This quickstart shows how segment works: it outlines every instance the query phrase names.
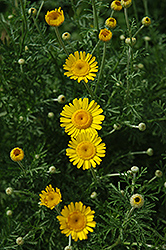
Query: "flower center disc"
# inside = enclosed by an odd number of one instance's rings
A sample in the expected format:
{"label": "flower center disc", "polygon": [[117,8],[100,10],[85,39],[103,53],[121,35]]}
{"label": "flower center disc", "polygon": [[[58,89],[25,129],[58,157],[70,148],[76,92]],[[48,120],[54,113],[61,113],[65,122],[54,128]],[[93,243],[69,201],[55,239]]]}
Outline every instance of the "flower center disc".
{"label": "flower center disc", "polygon": [[73,124],[77,127],[75,128],[81,129],[85,129],[89,127],[90,127],[90,126],[92,122],[92,118],[91,114],[87,111],[83,110],[80,109],[80,110],[75,111],[73,114],[71,119]]}
{"label": "flower center disc", "polygon": [[69,228],[77,232],[78,231],[80,231],[85,228],[86,224],[86,219],[85,215],[84,215],[80,212],[78,211],[74,211],[76,212],[73,212],[69,215],[68,220],[68,224]]}
{"label": "flower center disc", "polygon": [[54,193],[51,193],[47,195],[45,199],[46,202],[49,207],[51,207],[55,205],[56,204],[59,197],[58,194]]}
{"label": "flower center disc", "polygon": [[77,154],[81,159],[86,160],[92,159],[95,155],[96,153],[96,149],[94,145],[90,142],[86,141],[82,141],[84,142],[79,143],[76,149]]}
{"label": "flower center disc", "polygon": [[135,198],[135,203],[138,203],[136,204],[140,203],[140,198],[138,197]]}
{"label": "flower center disc", "polygon": [[61,14],[57,12],[55,13],[56,12],[52,13],[51,12],[50,18],[53,20],[55,20],[59,18],[60,15],[61,17]]}
{"label": "flower center disc", "polygon": [[14,155],[17,156],[20,154],[20,150],[18,149],[17,148],[14,152]]}
{"label": "flower center disc", "polygon": [[89,72],[89,66],[88,62],[87,62],[83,60],[80,59],[76,61],[72,67],[73,74],[77,76],[84,76],[88,74]]}

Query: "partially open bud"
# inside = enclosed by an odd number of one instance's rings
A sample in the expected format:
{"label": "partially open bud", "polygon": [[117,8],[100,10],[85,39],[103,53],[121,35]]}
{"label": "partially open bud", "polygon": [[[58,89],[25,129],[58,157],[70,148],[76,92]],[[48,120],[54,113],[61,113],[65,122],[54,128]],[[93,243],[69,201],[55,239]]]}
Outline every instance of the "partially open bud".
{"label": "partially open bud", "polygon": [[155,176],[159,178],[161,178],[163,174],[162,171],[158,170],[155,171]]}
{"label": "partially open bud", "polygon": [[7,195],[11,195],[13,192],[13,188],[9,187],[5,190],[5,191]]}
{"label": "partially open bud", "polygon": [[56,172],[56,168],[53,166],[52,165],[49,169],[49,173],[53,174],[54,173]]}
{"label": "partially open bud", "polygon": [[129,45],[134,46],[136,42],[136,38],[134,37],[133,36],[130,40],[130,38],[126,38],[125,41],[125,43]]}
{"label": "partially open bud", "polygon": [[132,174],[133,173],[137,173],[139,170],[140,169],[136,166],[135,166],[131,167]]}
{"label": "partially open bud", "polygon": [[24,243],[24,241],[22,237],[18,237],[16,240],[16,243],[19,245],[23,245]]}
{"label": "partially open bud", "polygon": [[31,15],[35,16],[37,14],[37,10],[36,9],[32,7],[32,9],[31,7],[28,11],[28,14]]}
{"label": "partially open bud", "polygon": [[142,24],[145,26],[149,26],[151,23],[151,19],[148,17],[144,17],[142,20]]}
{"label": "partially open bud", "polygon": [[135,208],[141,208],[144,204],[144,199],[142,195],[138,194],[135,194],[131,196],[130,201],[131,206]]}
{"label": "partially open bud", "polygon": [[144,131],[146,128],[146,124],[144,123],[139,123],[138,128],[140,131]]}
{"label": "partially open bud", "polygon": [[148,154],[146,155],[152,156],[153,154],[153,149],[152,148],[148,148],[146,152]]}
{"label": "partially open bud", "polygon": [[18,60],[19,65],[20,64],[21,65],[25,64],[25,60],[21,58]]}
{"label": "partially open bud", "polygon": [[90,196],[93,200],[94,199],[97,197],[97,193],[95,191],[93,192],[92,193]]}
{"label": "partially open bud", "polygon": [[66,32],[62,34],[62,38],[65,42],[65,40],[70,40],[71,36],[72,35],[68,32]]}

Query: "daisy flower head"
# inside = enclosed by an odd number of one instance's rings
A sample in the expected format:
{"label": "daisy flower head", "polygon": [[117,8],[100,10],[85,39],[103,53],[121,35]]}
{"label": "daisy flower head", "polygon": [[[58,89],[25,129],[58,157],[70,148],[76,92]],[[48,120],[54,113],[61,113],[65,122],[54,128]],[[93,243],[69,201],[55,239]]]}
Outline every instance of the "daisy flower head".
{"label": "daisy flower head", "polygon": [[115,18],[109,17],[111,18],[106,19],[105,24],[108,28],[110,28],[114,29],[116,26],[117,22]]}
{"label": "daisy flower head", "polygon": [[21,161],[24,157],[24,152],[21,148],[17,147],[13,149],[12,149],[10,153],[10,157],[13,161],[18,162],[16,161]]}
{"label": "daisy flower head", "polygon": [[51,26],[55,26],[57,27],[61,25],[64,21],[64,16],[63,9],[62,11],[60,6],[59,8],[51,11],[47,11],[47,14],[45,15],[45,19],[47,23]]}
{"label": "daisy flower head", "polygon": [[141,208],[144,204],[144,199],[142,195],[138,194],[135,194],[131,196],[130,201],[131,206],[135,208]]}
{"label": "daisy flower head", "polygon": [[132,0],[121,0],[121,5],[125,8],[129,8],[131,6],[132,2]]}
{"label": "daisy flower head", "polygon": [[99,35],[99,40],[104,41],[102,42],[107,42],[111,40],[112,36],[112,32],[109,30],[105,28],[103,29],[101,29]]}
{"label": "daisy flower head", "polygon": [[142,25],[147,26],[149,26],[151,23],[151,19],[148,17],[144,17],[142,20]]}
{"label": "daisy flower head", "polygon": [[78,98],[80,99],[74,98],[73,103],[69,103],[69,105],[64,105],[63,109],[61,113],[60,112],[61,118],[60,117],[61,127],[65,127],[65,132],[71,136],[72,137],[76,137],[79,133],[84,131],[88,131],[92,134],[97,133],[96,130],[100,130],[102,128],[100,124],[101,124],[105,117],[105,116],[100,114],[103,112],[103,111],[97,103],[93,100],[89,103],[89,99],[87,98]]}
{"label": "daisy flower head", "polygon": [[95,221],[93,221],[95,211],[91,210],[92,209],[88,206],[87,208],[80,200],[80,202],[76,202],[75,205],[72,201],[68,206],[64,206],[64,207],[61,212],[61,216],[57,216],[58,221],[59,219],[60,225],[61,233],[66,235],[68,237],[70,234],[74,241],[87,239],[87,235],[89,232],[93,232],[93,227],[97,226]]}
{"label": "daisy flower head", "polygon": [[51,210],[57,205],[61,202],[62,202],[62,201],[61,197],[62,198],[61,194],[60,189],[56,188],[56,192],[55,190],[52,186],[51,184],[45,188],[46,191],[42,191],[41,190],[42,194],[39,194],[40,198],[40,205],[43,205],[51,209]]}
{"label": "daisy flower head", "polygon": [[74,55],[70,54],[65,63],[63,66],[64,69],[68,71],[63,74],[70,78],[78,81],[79,84],[81,80],[84,80],[87,84],[88,80],[94,80],[94,79],[96,76],[96,72],[98,72],[98,68],[97,63],[95,60],[97,58],[93,57],[92,56],[92,55],[88,53],[87,55],[85,51],[82,52],[82,51],[79,52],[78,51],[74,52]]}
{"label": "daisy flower head", "polygon": [[120,11],[122,8],[121,2],[119,1],[113,1],[111,4],[111,9],[115,11]]}
{"label": "daisy flower head", "polygon": [[77,166],[78,169],[82,167],[84,169],[82,170],[90,169],[91,167],[95,168],[97,163],[97,165],[100,165],[101,161],[102,161],[100,157],[105,157],[105,153],[106,149],[105,143],[101,143],[102,139],[97,135],[99,134],[92,134],[88,132],[84,133],[80,133],[77,137],[75,140],[75,138],[71,138],[71,142],[70,140],[68,146],[70,147],[66,149],[66,154],[69,158],[70,162]]}

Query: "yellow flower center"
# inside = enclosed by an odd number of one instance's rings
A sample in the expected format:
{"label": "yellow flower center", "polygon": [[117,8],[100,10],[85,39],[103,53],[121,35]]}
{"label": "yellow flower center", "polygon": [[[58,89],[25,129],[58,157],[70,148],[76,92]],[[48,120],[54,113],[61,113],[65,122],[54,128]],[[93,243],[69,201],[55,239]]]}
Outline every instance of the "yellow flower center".
{"label": "yellow flower center", "polygon": [[47,194],[44,200],[45,200],[46,204],[50,207],[57,205],[59,200],[59,195],[56,193],[51,193]]}
{"label": "yellow flower center", "polygon": [[72,69],[74,75],[79,76],[86,76],[89,72],[89,66],[88,62],[87,62],[83,60],[80,59],[78,60],[73,64]]}
{"label": "yellow flower center", "polygon": [[109,31],[105,30],[103,30],[102,33],[103,36],[106,37],[109,35]]}
{"label": "yellow flower center", "polygon": [[115,3],[117,6],[121,6],[121,3],[119,1],[115,1]]}
{"label": "yellow flower center", "polygon": [[73,124],[74,124],[76,128],[81,129],[85,129],[89,127],[90,127],[91,123],[92,123],[92,119],[93,119],[91,114],[88,111],[80,109],[80,110],[75,111],[73,114],[71,119]]}
{"label": "yellow flower center", "polygon": [[61,15],[61,13],[57,12],[52,12],[54,13],[50,13],[50,19],[54,20],[58,19]]}
{"label": "yellow flower center", "polygon": [[14,151],[14,155],[17,156],[20,154],[20,150],[19,149],[15,149]]}
{"label": "yellow flower center", "polygon": [[76,232],[81,231],[86,227],[86,216],[80,212],[78,211],[74,211],[76,212],[72,212],[68,217],[68,225],[70,229],[76,231]]}
{"label": "yellow flower center", "polygon": [[87,141],[84,141],[82,142],[77,145],[76,152],[79,157],[84,160],[88,160],[93,158],[95,156],[96,152],[96,148],[91,142]]}
{"label": "yellow flower center", "polygon": [[135,203],[138,204],[142,201],[141,200],[140,197],[136,197],[134,200]]}

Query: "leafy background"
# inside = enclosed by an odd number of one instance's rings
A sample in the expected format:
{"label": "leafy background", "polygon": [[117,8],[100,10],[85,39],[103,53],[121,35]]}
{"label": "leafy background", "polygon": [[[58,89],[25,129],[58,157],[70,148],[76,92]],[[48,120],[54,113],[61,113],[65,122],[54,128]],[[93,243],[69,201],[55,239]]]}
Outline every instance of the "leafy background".
{"label": "leafy background", "polygon": [[[118,230],[125,213],[130,206],[129,202],[131,182],[130,177],[109,177],[105,175],[117,172],[127,172],[134,164],[142,170],[135,190],[139,191],[141,185],[154,176],[156,169],[160,169],[163,173],[162,178],[158,178],[147,187],[145,193],[147,205],[142,209],[136,212],[135,219],[139,221],[135,230],[135,222],[130,221],[129,232],[124,235],[124,240],[131,242],[135,241],[142,242],[142,249],[148,248],[145,243],[160,247],[165,243],[166,223],[165,213],[166,209],[165,196],[166,191],[164,187],[166,170],[165,166],[166,150],[166,84],[165,21],[166,2],[152,1],[134,1],[128,12],[133,34],[140,27],[142,18],[147,14],[152,20],[152,25],[142,30],[137,37],[137,42],[133,49],[133,70],[129,76],[129,81],[132,82],[129,93],[126,93],[126,68],[128,48],[124,41],[119,38],[123,33],[127,37],[127,31],[123,11],[113,14],[119,23],[113,33],[113,38],[107,45],[107,50],[103,72],[98,87],[95,99],[102,108],[105,116],[102,129],[99,133],[107,147],[106,155],[96,173],[103,180],[97,184],[93,179],[90,171],[79,170],[70,163],[65,153],[69,138],[60,126],[59,117],[64,104],[47,100],[56,98],[61,94],[66,95],[66,103],[71,102],[74,98],[87,97],[92,99],[82,83],[78,83],[64,76],[63,66],[66,56],[57,41],[54,29],[46,24],[44,17],[47,11],[61,6],[65,14],[65,22],[58,28],[61,34],[67,31],[71,33],[71,41],[65,44],[70,53],[81,50],[91,53],[98,41],[98,32],[93,25],[93,17],[91,1],[45,1],[39,17],[36,21],[41,34],[37,31],[33,18],[27,13],[30,6],[38,9],[42,2],[23,1],[23,8],[18,0],[0,1],[1,18],[0,25],[1,38],[0,53],[0,176],[0,206],[1,242],[1,249],[17,249],[16,238],[20,236],[25,237],[25,244],[19,248],[26,249],[63,249],[67,244],[68,240],[60,231],[55,212],[39,206],[39,193],[50,183],[61,190],[63,201],[60,207],[71,202],[80,201],[95,210],[97,225],[94,233],[88,235],[88,240],[76,243],[73,249],[101,249],[112,244],[118,236]],[[104,28],[105,19],[111,15],[110,1],[97,1],[99,28]],[[25,153],[23,161],[26,171],[26,177],[21,171],[18,165],[10,160],[10,150],[17,146],[21,147]],[[94,53],[100,67],[104,44],[100,43]],[[138,124],[143,121],[147,127],[143,132],[129,126]],[[149,156],[145,153],[135,154],[131,153],[145,151],[151,147],[154,151],[153,156]],[[10,186],[15,190],[11,196],[6,196],[5,189]],[[19,58],[25,58],[25,63],[21,69],[18,63]],[[48,171],[53,164],[56,168],[56,173],[51,175]],[[121,124],[121,129],[111,133],[115,124]],[[93,191],[97,191],[97,199],[93,200],[89,197]],[[88,84],[94,90],[98,78]],[[10,219],[6,214],[7,209],[12,209],[13,214]],[[120,189],[125,189],[125,197],[119,195]],[[48,112],[54,112],[54,117],[48,118]],[[146,43],[144,39],[145,36],[149,36],[151,40]],[[143,64],[143,69],[138,68],[139,63]],[[124,249],[123,244],[116,249]],[[152,219],[146,221],[147,215]],[[7,18],[12,14],[13,18]],[[28,46],[27,52],[24,47]]]}

